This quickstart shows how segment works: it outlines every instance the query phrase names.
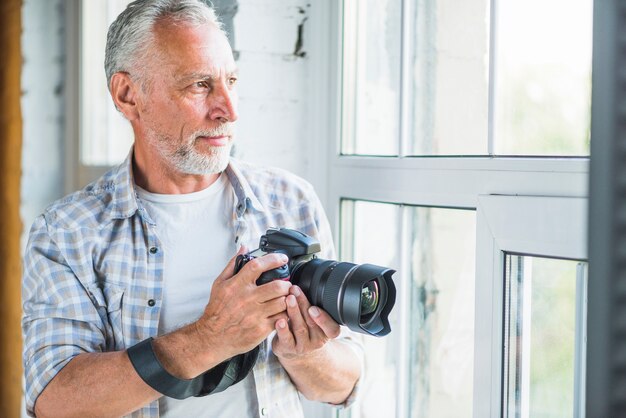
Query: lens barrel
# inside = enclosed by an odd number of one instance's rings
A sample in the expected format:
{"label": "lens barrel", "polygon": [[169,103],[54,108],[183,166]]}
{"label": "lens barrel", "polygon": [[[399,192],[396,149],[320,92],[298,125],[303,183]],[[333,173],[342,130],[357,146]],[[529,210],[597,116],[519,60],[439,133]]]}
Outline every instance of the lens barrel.
{"label": "lens barrel", "polygon": [[294,266],[292,270],[291,281],[300,287],[312,304],[320,307],[330,314],[336,322],[347,326],[354,331],[375,336],[383,336],[388,334],[391,330],[388,318],[390,312],[395,302],[396,291],[392,276],[395,270],[370,264],[356,264],[316,258]]}

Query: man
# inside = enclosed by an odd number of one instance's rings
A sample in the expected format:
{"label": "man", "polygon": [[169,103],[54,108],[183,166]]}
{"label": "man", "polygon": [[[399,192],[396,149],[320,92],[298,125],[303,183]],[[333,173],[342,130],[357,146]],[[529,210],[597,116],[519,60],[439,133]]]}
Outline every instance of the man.
{"label": "man", "polygon": [[[233,255],[256,247],[260,236],[271,226],[289,227],[317,237],[322,243],[325,258],[333,258],[330,228],[318,200],[309,184],[281,170],[257,168],[229,158],[237,112],[237,70],[231,50],[212,10],[199,0],[139,0],[131,3],[109,28],[105,65],[111,96],[118,110],[130,121],[136,140],[127,161],[84,189],[51,205],[33,224],[26,254],[23,290],[24,359],[27,411],[38,416],[172,416],[181,417],[252,416],[301,417],[299,393],[311,399],[338,405],[351,403],[361,371],[362,348],[321,309],[311,306],[301,290],[282,280],[258,286],[254,283],[261,273],[286,264],[286,257],[275,253],[250,261],[235,275]],[[229,358],[249,351],[260,344],[259,355],[253,370],[244,380],[219,393],[176,400],[156,390],[163,380],[185,386]]]}

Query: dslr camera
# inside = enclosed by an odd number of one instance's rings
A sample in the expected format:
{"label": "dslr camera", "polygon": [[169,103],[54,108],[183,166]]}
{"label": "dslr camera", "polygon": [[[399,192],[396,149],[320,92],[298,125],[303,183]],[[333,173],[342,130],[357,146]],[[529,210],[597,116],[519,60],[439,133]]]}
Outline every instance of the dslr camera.
{"label": "dslr camera", "polygon": [[357,264],[317,258],[316,253],[320,252],[320,243],[314,238],[296,230],[284,228],[270,228],[260,237],[259,248],[236,258],[235,274],[249,261],[269,253],[281,253],[289,256],[289,262],[281,267],[263,273],[257,280],[256,285],[262,285],[273,280],[289,280],[300,287],[312,305],[320,306],[338,323],[346,326],[354,331],[375,336],[386,336],[391,330],[388,317],[395,302],[396,291],[392,276],[395,270],[370,264]]}

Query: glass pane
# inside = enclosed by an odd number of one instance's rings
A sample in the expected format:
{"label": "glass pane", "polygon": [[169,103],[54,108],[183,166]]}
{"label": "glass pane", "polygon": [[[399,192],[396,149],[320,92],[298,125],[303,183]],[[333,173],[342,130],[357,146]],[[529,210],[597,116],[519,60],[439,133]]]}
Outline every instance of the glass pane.
{"label": "glass pane", "polygon": [[506,255],[505,329],[504,394],[504,417],[540,417],[572,417],[574,413],[575,391],[575,374],[576,338],[577,278],[580,274],[580,263],[574,261],[515,255]]}
{"label": "glass pane", "polygon": [[[366,378],[361,388],[364,392],[350,414],[352,418],[387,417],[471,417],[473,391],[475,212],[463,210],[415,207],[357,201],[343,201],[341,218],[342,256],[351,257],[355,262],[379,264],[394,268],[406,264],[410,266],[410,271],[398,271],[394,276],[398,292],[407,287],[409,295],[398,294],[397,301],[391,316],[392,332],[384,338],[364,337],[367,354]],[[403,248],[410,260],[400,261]],[[399,318],[402,311],[408,312],[407,318]],[[400,248],[401,236],[407,242]],[[408,302],[408,307],[402,306],[403,300]],[[406,405],[398,404],[405,399]],[[402,351],[403,340],[406,349]],[[408,280],[408,285],[401,284]]]}
{"label": "glass pane", "polygon": [[396,0],[344,0],[343,60],[342,139],[341,153],[346,154],[377,155],[394,155],[398,153],[399,133],[399,107],[401,31],[401,2]]}
{"label": "glass pane", "polygon": [[[343,201],[341,213],[341,260],[359,263],[368,263],[398,269],[400,250],[398,246],[398,224],[401,214],[401,207],[397,205],[354,201]],[[366,336],[362,337],[366,347],[366,378],[361,387],[364,392],[359,401],[351,410],[351,417],[368,418],[395,417],[397,397],[400,390],[397,382],[399,368],[407,366],[399,363],[400,331],[398,314],[401,310],[397,302],[398,296],[390,316],[391,334],[381,338]],[[397,289],[400,275],[396,272],[394,279]]]}
{"label": "glass pane", "polygon": [[473,396],[475,249],[475,211],[416,207],[410,208],[411,230],[411,295],[409,327],[409,417],[424,418],[459,418],[472,416]]}
{"label": "glass pane", "polygon": [[555,0],[547,2],[539,0],[511,0],[497,3],[496,42],[497,47],[495,67],[496,74],[495,119],[494,145],[496,154],[505,155],[589,155],[590,133],[592,27],[592,0]]}
{"label": "glass pane", "polygon": [[104,55],[108,26],[130,1],[126,0],[107,0],[105,1],[85,1],[81,3],[80,94],[80,160],[83,165],[100,166],[107,166],[116,164],[122,161],[128,153],[133,140],[133,134],[129,123],[115,108],[108,91],[104,67]]}
{"label": "glass pane", "polygon": [[489,13],[490,0],[467,0],[460,2],[456,0],[427,0],[409,3],[416,5],[410,17],[409,46],[411,52],[410,61],[410,114],[408,120],[411,138],[408,153],[414,155],[472,155],[488,153],[488,139]]}

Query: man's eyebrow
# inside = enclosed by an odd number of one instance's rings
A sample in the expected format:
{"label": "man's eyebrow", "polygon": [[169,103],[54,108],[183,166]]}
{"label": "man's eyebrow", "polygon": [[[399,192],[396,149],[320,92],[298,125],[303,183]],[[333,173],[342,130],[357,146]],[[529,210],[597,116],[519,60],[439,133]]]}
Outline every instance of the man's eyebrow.
{"label": "man's eyebrow", "polygon": [[[215,75],[202,72],[195,72],[193,73],[186,74],[177,79],[180,82],[185,82],[195,80],[200,80],[213,81],[216,77]],[[234,76],[238,76],[239,72],[239,68],[237,68],[230,71],[226,72],[226,79]]]}

